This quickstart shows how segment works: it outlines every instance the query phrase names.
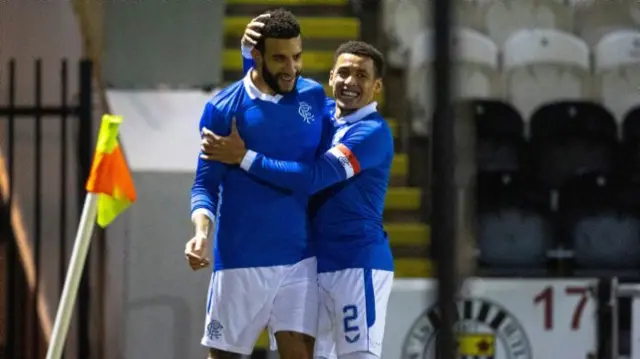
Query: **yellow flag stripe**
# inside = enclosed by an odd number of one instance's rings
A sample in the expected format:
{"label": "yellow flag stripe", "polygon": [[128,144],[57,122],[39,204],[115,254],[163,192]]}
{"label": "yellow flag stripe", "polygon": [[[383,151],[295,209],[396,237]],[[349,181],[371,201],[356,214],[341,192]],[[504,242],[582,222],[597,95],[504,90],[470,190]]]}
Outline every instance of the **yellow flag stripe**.
{"label": "yellow flag stripe", "polygon": [[115,148],[118,144],[117,137],[119,128],[123,120],[121,116],[108,115],[104,115],[102,120],[97,142],[96,148],[96,152],[111,153]]}

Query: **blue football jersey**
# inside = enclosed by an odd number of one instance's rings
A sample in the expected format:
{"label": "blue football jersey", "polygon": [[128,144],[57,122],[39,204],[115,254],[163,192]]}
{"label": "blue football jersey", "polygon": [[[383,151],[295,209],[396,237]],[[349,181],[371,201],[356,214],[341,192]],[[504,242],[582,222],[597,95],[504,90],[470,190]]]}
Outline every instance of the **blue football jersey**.
{"label": "blue football jersey", "polygon": [[[377,111],[375,102],[346,117],[325,122],[321,155],[310,161],[292,161],[268,155],[253,149],[248,152],[241,167],[251,174],[276,185],[314,196],[308,213],[312,219],[312,236],[316,251],[319,272],[327,272],[350,268],[363,268],[393,270],[393,260],[386,232],[383,227],[383,210],[394,152],[392,133],[387,123]],[[328,107],[331,101],[324,102]]]}
{"label": "blue football jersey", "polygon": [[[237,166],[229,166],[218,162],[199,159],[191,194],[191,208],[192,216],[196,213],[204,213],[216,222],[213,244],[215,270],[237,268],[271,266],[292,264],[313,255],[309,240],[307,208],[308,208],[308,194],[275,185],[244,171]],[[290,161],[314,161],[323,132],[323,115],[325,96],[322,86],[314,81],[299,77],[295,90],[289,94],[272,96],[260,92],[247,74],[244,79],[233,84],[223,90],[205,105],[199,128],[207,128],[220,135],[229,135],[231,123],[235,117],[239,133],[245,141],[247,146],[268,156]]]}

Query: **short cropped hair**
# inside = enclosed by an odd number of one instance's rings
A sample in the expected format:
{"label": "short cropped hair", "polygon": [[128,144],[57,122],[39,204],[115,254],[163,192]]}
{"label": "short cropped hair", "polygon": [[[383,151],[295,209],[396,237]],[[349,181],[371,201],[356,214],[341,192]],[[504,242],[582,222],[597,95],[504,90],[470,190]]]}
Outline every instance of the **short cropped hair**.
{"label": "short cropped hair", "polygon": [[300,25],[295,16],[291,12],[284,9],[277,9],[266,12],[271,16],[264,21],[265,26],[264,26],[261,31],[262,36],[258,41],[255,48],[263,54],[265,47],[265,41],[267,38],[286,39],[290,39],[298,37],[301,33]]}
{"label": "short cropped hair", "polygon": [[345,54],[350,54],[370,58],[374,64],[375,75],[378,79],[385,75],[385,62],[382,53],[375,47],[363,41],[348,41],[339,46],[334,55],[334,65],[340,55]]}

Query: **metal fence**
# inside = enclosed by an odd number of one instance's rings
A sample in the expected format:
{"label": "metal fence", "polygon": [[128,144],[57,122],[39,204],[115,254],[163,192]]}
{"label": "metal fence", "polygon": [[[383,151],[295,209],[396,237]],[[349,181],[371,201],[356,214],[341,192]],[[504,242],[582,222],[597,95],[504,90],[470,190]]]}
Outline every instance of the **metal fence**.
{"label": "metal fence", "polygon": [[[11,60],[4,74],[0,93],[7,97],[7,105],[0,108],[0,125],[3,135],[0,139],[2,147],[0,177],[6,179],[2,187],[2,203],[0,241],[0,255],[4,260],[4,267],[0,268],[0,278],[4,278],[0,292],[0,303],[4,303],[3,317],[0,323],[0,358],[43,358],[46,351],[46,335],[42,323],[43,318],[38,306],[47,298],[42,292],[41,283],[47,278],[58,276],[59,289],[61,293],[70,249],[66,241],[76,231],[68,224],[76,222],[82,207],[81,203],[72,204],[69,199],[82,201],[84,194],[84,186],[91,163],[92,149],[92,62],[84,60],[77,65],[79,83],[77,101],[71,101],[69,92],[70,65],[66,59],[60,63],[59,92],[59,106],[43,105],[43,68],[41,59],[37,59],[33,64],[20,64],[20,66],[33,66],[34,73],[33,94],[33,103],[27,106],[17,104],[16,60]],[[77,353],[79,358],[89,358],[89,310],[90,292],[86,271],[81,284],[78,300],[78,344]],[[26,231],[17,227],[16,216],[28,219],[32,224]],[[42,206],[46,196],[57,196],[55,208]],[[16,174],[28,167],[32,181],[17,178]],[[57,231],[51,231],[43,226],[43,220],[57,222]],[[57,263],[52,265],[51,261],[42,264],[42,257],[57,257]],[[43,129],[57,126],[54,136],[49,136]],[[22,210],[16,205],[18,201],[26,207],[33,211]],[[16,149],[29,148],[28,157]],[[43,253],[43,242],[50,249]],[[52,245],[57,248],[57,253],[51,253]],[[78,214],[69,210],[78,207]],[[69,188],[78,192],[71,194]],[[54,182],[60,186],[50,186]],[[24,191],[29,196],[21,196]]]}

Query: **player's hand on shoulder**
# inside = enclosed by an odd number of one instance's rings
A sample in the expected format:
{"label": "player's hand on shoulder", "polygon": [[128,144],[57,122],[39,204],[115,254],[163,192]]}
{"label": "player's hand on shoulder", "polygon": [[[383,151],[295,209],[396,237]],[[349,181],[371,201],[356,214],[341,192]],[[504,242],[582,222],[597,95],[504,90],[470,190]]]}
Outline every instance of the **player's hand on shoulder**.
{"label": "player's hand on shoulder", "polygon": [[210,265],[211,261],[207,256],[207,243],[208,241],[206,235],[201,234],[197,234],[187,242],[185,246],[185,255],[190,267],[194,270],[204,269]]}
{"label": "player's hand on shoulder", "polygon": [[205,160],[217,161],[222,163],[236,165],[241,163],[247,151],[245,144],[237,129],[235,117],[231,125],[231,130],[229,136],[221,136],[206,128],[203,128],[201,135],[201,153],[200,157]]}
{"label": "player's hand on shoulder", "polygon": [[245,31],[241,40],[241,45],[246,48],[253,48],[257,43],[257,42],[262,36],[261,32],[264,25],[264,21],[269,18],[270,14],[263,14],[258,16],[251,20],[245,29]]}

